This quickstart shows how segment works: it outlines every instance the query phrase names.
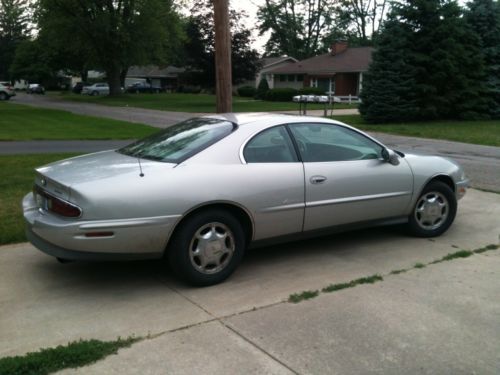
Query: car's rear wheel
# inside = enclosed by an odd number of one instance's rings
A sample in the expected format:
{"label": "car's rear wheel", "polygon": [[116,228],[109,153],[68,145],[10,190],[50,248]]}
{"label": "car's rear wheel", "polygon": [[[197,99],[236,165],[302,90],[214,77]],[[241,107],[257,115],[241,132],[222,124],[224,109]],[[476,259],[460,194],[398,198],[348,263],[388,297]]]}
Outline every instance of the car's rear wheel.
{"label": "car's rear wheel", "polygon": [[97,91],[92,91],[91,95],[94,96],[100,95],[99,94],[99,92]]}
{"label": "car's rear wheel", "polygon": [[211,209],[197,213],[186,219],[174,233],[168,248],[168,260],[173,271],[180,277],[192,285],[205,286],[216,284],[221,282],[231,275],[240,263],[245,249],[245,236],[241,225],[235,217],[226,211],[217,209]]}
{"label": "car's rear wheel", "polygon": [[451,188],[445,183],[438,181],[431,181],[424,189],[417,200],[409,219],[408,227],[411,233],[416,236],[423,237],[431,237],[438,236],[445,232],[452,224],[456,215],[457,203],[455,195]]}
{"label": "car's rear wheel", "polygon": [[7,94],[3,92],[0,92],[0,101],[8,100],[9,98]]}

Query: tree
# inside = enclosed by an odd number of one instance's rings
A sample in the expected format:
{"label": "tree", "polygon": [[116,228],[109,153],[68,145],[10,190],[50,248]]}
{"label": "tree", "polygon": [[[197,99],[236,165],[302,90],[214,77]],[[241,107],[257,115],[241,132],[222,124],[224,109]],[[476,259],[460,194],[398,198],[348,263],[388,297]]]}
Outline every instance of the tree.
{"label": "tree", "polygon": [[[190,67],[192,71],[187,79],[192,82],[207,88],[213,88],[215,85],[215,38],[213,16],[213,9],[210,1],[202,0],[194,4],[191,10],[191,15],[186,22],[186,29],[187,41],[184,48],[184,61],[185,65]],[[258,62],[259,56],[257,51],[251,47],[251,32],[243,24],[242,19],[247,15],[243,12],[238,12],[231,8],[229,16],[231,36],[232,84],[238,84],[247,80],[254,79],[258,66]]]}
{"label": "tree", "polygon": [[0,79],[5,80],[11,78],[9,74],[9,69],[14,57],[17,46],[24,40],[28,38],[30,31],[29,23],[30,19],[29,9],[30,1],[26,0],[0,0]]}
{"label": "tree", "polygon": [[409,26],[399,22],[395,14],[391,14],[386,22],[377,44],[377,48],[373,54],[373,59],[368,72],[363,77],[363,88],[361,94],[361,101],[359,109],[365,120],[372,123],[410,120],[418,117],[418,111],[415,87],[416,83],[414,67],[410,65],[406,52],[411,49],[411,30]]}
{"label": "tree", "polygon": [[375,36],[384,19],[388,7],[387,0],[341,0],[339,4],[336,8],[336,30],[343,30],[347,37],[356,43],[364,45],[369,44],[369,40]]}
{"label": "tree", "polygon": [[479,37],[480,41],[480,49],[484,59],[485,67],[485,72],[486,94],[489,100],[488,105],[488,113],[495,118],[500,118],[500,2],[491,0],[473,0],[467,4],[468,8],[466,15],[467,22]]}
{"label": "tree", "polygon": [[299,59],[304,59],[316,55],[322,48],[322,40],[324,35],[328,34],[332,28],[335,8],[334,7],[336,0],[266,0],[264,5],[260,6],[258,12],[258,16],[261,21],[259,25],[260,34],[262,35],[268,31],[272,32],[266,46],[266,55],[285,55],[292,56]]}
{"label": "tree", "polygon": [[91,0],[87,1],[73,0],[40,0],[39,24],[42,33],[54,34],[64,38],[71,39],[68,44],[81,49],[86,52],[83,61],[96,63],[97,67],[105,71],[110,88],[110,95],[120,94],[122,85],[129,67],[133,65],[142,65],[150,63],[166,63],[173,54],[182,36],[178,17],[172,0],[131,0],[111,1]]}
{"label": "tree", "polygon": [[12,78],[17,79],[24,79],[30,82],[45,82],[55,76],[56,72],[52,68],[50,57],[47,52],[46,48],[42,45],[38,39],[32,40],[27,39],[19,43],[12,63],[9,71]]}
{"label": "tree", "polygon": [[[389,26],[384,28],[376,44],[377,52],[374,57],[374,61],[367,74],[362,95],[363,104],[360,110],[367,121],[394,121],[411,119],[464,118],[472,118],[479,117],[485,108],[483,77],[484,69],[482,58],[478,46],[479,42],[477,37],[462,17],[462,10],[454,0],[407,0],[393,5],[390,17]],[[375,115],[377,105],[383,105],[383,95],[388,92],[380,84],[385,81],[388,86],[399,87],[404,81],[405,91],[396,90],[397,100],[393,100],[387,109],[387,115],[379,114]],[[389,43],[398,26],[402,31],[396,34],[401,40],[394,50],[384,48],[384,43]],[[417,110],[406,114],[405,107],[410,104]],[[380,64],[392,64],[392,60],[396,61],[396,67],[384,68]],[[389,69],[397,69],[391,74],[387,74]]]}

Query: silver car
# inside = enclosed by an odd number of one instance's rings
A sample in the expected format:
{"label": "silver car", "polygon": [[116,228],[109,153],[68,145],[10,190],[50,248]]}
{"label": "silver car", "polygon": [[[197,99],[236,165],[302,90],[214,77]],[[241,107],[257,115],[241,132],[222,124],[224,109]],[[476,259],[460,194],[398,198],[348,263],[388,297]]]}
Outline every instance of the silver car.
{"label": "silver car", "polygon": [[53,163],[37,169],[33,192],[24,197],[23,206],[29,240],[41,250],[62,260],[95,260],[167,258],[173,271],[189,283],[197,285],[210,285],[223,281],[237,268],[247,247],[339,230],[368,226],[405,223],[412,234],[425,237],[438,236],[447,230],[455,218],[458,200],[465,194],[468,182],[461,167],[454,162],[441,157],[411,155],[391,150],[370,136],[343,123],[322,118],[264,114],[227,114],[190,119],[118,150],[95,153]]}
{"label": "silver car", "polygon": [[84,95],[98,96],[99,95],[109,95],[110,90],[109,89],[109,85],[106,83],[95,83],[95,84],[88,86],[84,86],[82,89],[81,94]]}

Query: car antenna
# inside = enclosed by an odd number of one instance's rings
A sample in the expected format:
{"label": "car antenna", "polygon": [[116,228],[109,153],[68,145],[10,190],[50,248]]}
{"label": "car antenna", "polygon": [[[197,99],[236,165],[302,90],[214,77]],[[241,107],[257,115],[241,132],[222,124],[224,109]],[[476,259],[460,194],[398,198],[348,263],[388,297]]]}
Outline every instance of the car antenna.
{"label": "car antenna", "polygon": [[138,162],[140,170],[140,174],[139,175],[140,177],[144,177],[144,173],[143,172],[141,163],[140,158],[141,157],[137,157]]}

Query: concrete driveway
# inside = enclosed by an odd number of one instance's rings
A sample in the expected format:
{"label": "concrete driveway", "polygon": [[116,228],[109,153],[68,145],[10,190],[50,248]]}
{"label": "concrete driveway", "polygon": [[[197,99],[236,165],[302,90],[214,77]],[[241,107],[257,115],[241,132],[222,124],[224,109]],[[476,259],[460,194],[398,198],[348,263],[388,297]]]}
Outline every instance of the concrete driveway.
{"label": "concrete driveway", "polygon": [[[101,263],[73,263],[62,265],[27,244],[0,247],[0,357],[20,354],[82,338],[114,339],[131,335],[150,337],[93,365],[66,373],[96,374],[105,373],[125,374],[192,373],[214,374],[237,373],[309,373],[313,374],[406,373],[468,373],[495,374],[500,366],[500,249],[412,270],[404,274],[388,275],[393,270],[410,267],[418,262],[427,263],[460,249],[474,249],[498,243],[500,230],[500,195],[471,190],[461,202],[456,222],[445,235],[434,239],[408,238],[396,228],[378,228],[249,251],[237,272],[226,283],[208,288],[189,288],[171,277],[161,262]],[[335,292],[295,304],[287,302],[289,294],[376,274],[384,275],[384,281]]]}

